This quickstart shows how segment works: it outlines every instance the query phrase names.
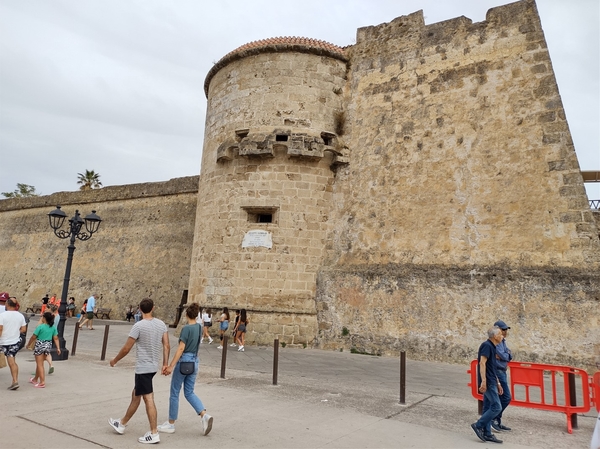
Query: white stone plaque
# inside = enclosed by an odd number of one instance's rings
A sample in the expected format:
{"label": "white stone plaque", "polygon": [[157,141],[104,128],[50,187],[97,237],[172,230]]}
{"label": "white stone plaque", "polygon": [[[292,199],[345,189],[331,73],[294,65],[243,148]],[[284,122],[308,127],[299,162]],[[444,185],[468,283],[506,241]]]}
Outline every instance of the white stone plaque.
{"label": "white stone plaque", "polygon": [[242,248],[253,247],[265,247],[271,249],[272,247],[272,236],[270,232],[262,230],[249,230],[245,235],[242,242]]}

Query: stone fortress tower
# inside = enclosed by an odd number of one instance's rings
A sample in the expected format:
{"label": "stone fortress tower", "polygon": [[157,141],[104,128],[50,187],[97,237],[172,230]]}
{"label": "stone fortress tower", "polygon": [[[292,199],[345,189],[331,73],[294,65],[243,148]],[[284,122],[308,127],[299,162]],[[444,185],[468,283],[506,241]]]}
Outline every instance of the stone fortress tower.
{"label": "stone fortress tower", "polygon": [[[342,48],[320,41],[298,38],[277,38],[247,44],[228,54],[216,64],[206,77],[205,88],[208,98],[208,108],[191,272],[190,291],[192,299],[202,304],[252,310],[256,342],[270,343],[274,334],[290,336],[290,343],[309,343],[317,332],[314,296],[317,271],[323,262],[335,167],[343,161],[341,142],[337,135],[343,108],[342,94],[347,74],[347,59]],[[247,248],[243,242],[245,237],[256,240]]]}
{"label": "stone fortress tower", "polygon": [[[307,38],[276,38],[246,44],[223,57],[207,75],[205,83],[208,104],[189,286],[190,299],[206,307],[248,308],[253,322],[247,340],[267,344],[277,337],[289,344],[307,344],[326,348],[355,347],[364,352],[393,353],[405,349],[414,357],[456,361],[470,358],[490,325],[500,317],[513,326],[512,346],[523,360],[570,363],[590,361],[594,342],[600,341],[600,245],[597,226],[589,205],[534,0],[525,0],[489,10],[485,22],[475,23],[464,17],[425,26],[422,11],[376,26],[358,29],[356,45],[345,48]],[[548,342],[542,337],[551,329],[554,337]]]}

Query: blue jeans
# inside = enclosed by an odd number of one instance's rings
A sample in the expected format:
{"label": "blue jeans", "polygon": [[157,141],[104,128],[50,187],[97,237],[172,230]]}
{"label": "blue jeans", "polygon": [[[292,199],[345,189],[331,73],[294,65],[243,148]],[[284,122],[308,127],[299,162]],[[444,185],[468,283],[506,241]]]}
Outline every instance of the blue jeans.
{"label": "blue jeans", "polygon": [[[497,376],[499,380],[503,390],[503,394],[498,396],[500,400],[501,406],[501,411],[494,419],[498,420],[498,422],[501,422],[503,412],[507,407],[510,403],[512,399],[509,387],[507,383],[507,375],[506,371],[497,370]],[[482,410],[484,414],[489,407],[489,403],[486,400],[484,395],[483,408]]]}
{"label": "blue jeans", "polygon": [[502,411],[502,407],[500,401],[496,382],[493,382],[490,386],[488,383],[484,396],[484,408],[487,400],[488,408],[482,414],[480,418],[476,423],[477,427],[484,429],[484,433],[487,435],[491,435],[491,421]]}
{"label": "blue jeans", "polygon": [[[184,352],[173,370],[170,390],[169,407],[169,419],[174,421],[178,419],[179,397],[182,385],[184,389],[184,396],[197,413],[198,414],[205,409],[202,402],[193,391],[198,370],[198,361],[196,354]],[[193,373],[188,375],[181,374],[180,369],[180,362],[195,361],[195,369]]]}

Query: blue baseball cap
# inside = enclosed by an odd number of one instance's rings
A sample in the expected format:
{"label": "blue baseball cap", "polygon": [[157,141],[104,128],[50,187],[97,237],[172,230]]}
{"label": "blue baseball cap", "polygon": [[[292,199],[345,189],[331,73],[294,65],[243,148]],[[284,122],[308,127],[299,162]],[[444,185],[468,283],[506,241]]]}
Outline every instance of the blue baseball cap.
{"label": "blue baseball cap", "polygon": [[494,325],[495,326],[503,330],[512,329],[508,326],[507,326],[505,322],[501,320],[499,320],[495,322]]}

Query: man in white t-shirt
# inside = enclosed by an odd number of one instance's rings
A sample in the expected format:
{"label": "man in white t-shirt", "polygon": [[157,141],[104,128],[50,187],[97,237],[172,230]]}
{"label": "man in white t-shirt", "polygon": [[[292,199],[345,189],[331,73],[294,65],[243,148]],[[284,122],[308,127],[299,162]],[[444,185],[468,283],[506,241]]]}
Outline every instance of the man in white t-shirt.
{"label": "man in white t-shirt", "polygon": [[[110,366],[114,367],[120,359],[126,356],[136,344],[135,386],[133,390],[130,404],[124,416],[120,419],[109,418],[109,424],[119,435],[124,433],[126,425],[135,413],[143,397],[151,430],[137,440],[141,443],[152,444],[160,442],[157,426],[157,412],[154,400],[152,380],[160,368],[161,373],[167,365],[168,366],[170,347],[168,336],[168,330],[164,322],[153,317],[154,304],[151,299],[145,298],[140,302],[139,307],[142,313],[142,319],[134,324],[124,345],[115,358],[110,361]],[[161,351],[162,353],[162,370],[160,364]]]}
{"label": "man in white t-shirt", "polygon": [[20,348],[20,334],[26,332],[26,323],[23,315],[17,311],[18,305],[16,299],[10,298],[6,301],[6,311],[0,314],[0,349],[6,357],[10,370],[12,378],[12,384],[7,388],[10,390],[15,390],[19,388],[18,379],[18,365],[16,364],[15,357]]}

